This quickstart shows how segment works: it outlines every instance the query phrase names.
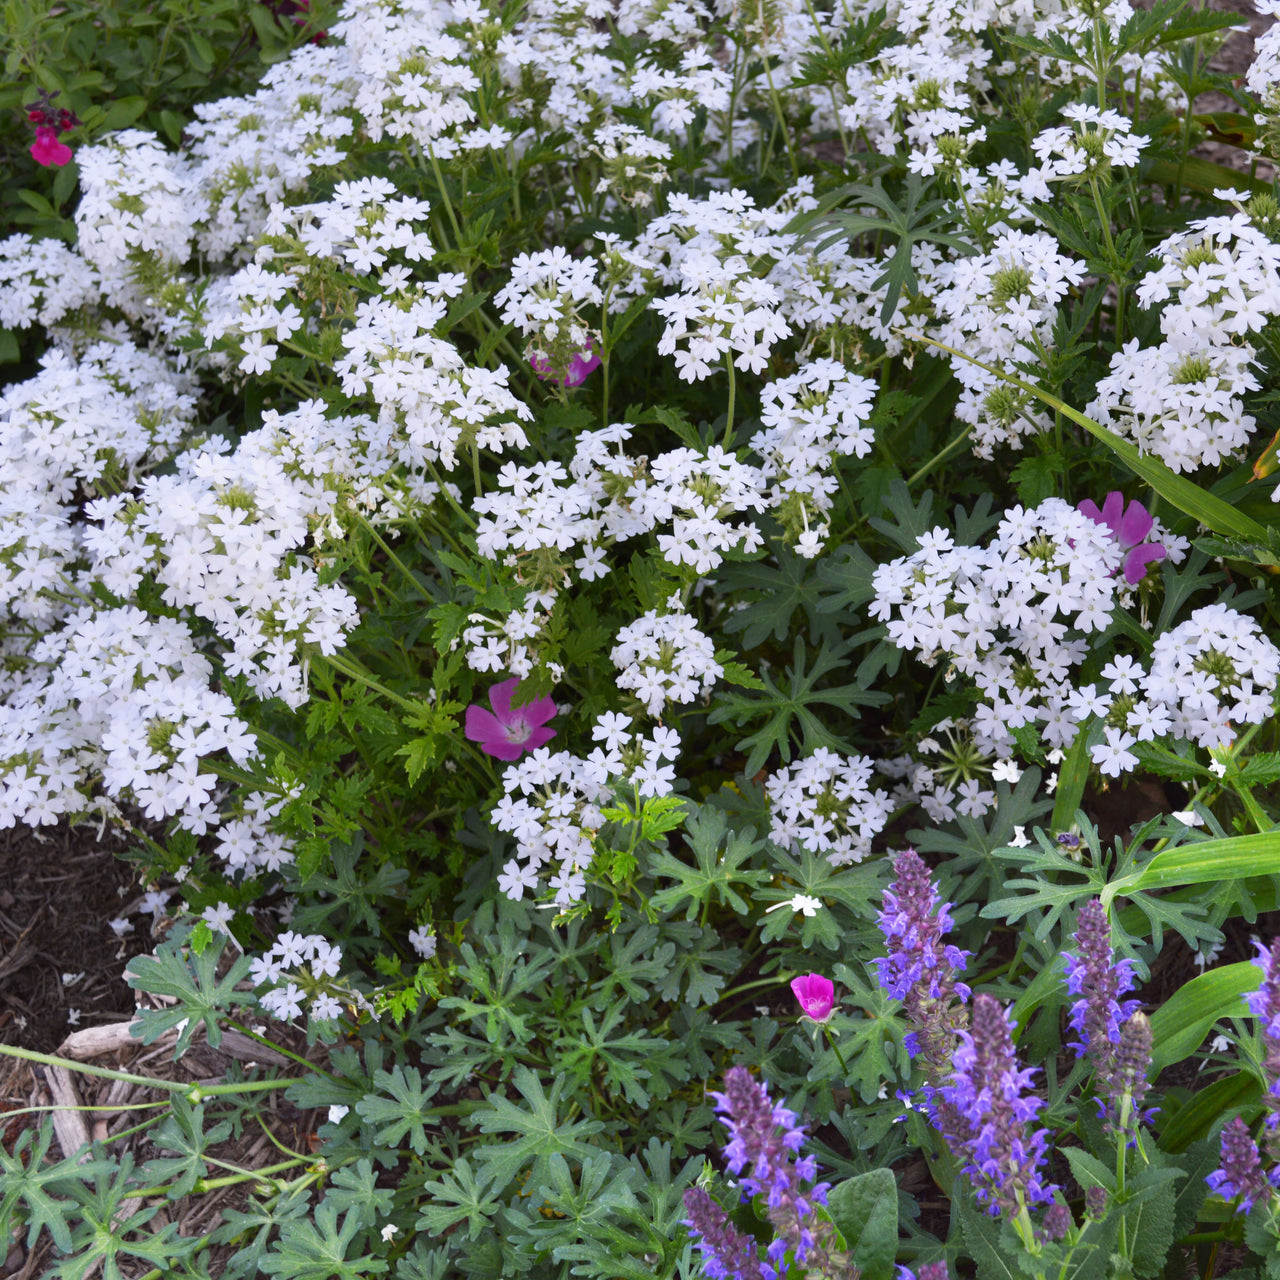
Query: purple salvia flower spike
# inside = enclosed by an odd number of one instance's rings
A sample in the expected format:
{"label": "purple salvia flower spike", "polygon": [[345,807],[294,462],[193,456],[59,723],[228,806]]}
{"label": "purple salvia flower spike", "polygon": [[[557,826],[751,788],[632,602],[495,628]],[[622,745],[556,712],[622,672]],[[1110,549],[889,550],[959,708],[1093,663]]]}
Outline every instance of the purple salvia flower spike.
{"label": "purple salvia flower spike", "polygon": [[979,1200],[988,1204],[992,1213],[1014,1216],[1023,1208],[1051,1202],[1057,1188],[1040,1177],[1046,1157],[1046,1130],[1032,1128],[1044,1102],[1028,1092],[1034,1070],[1018,1066],[1007,1015],[996,999],[980,993],[973,1001],[971,1031],[958,1033],[961,1042],[954,1054],[954,1072],[947,1085],[937,1090],[934,1121],[971,1180]]}
{"label": "purple salvia flower spike", "polygon": [[720,1205],[701,1187],[691,1187],[685,1191],[683,1201],[689,1216],[684,1222],[701,1238],[697,1242],[703,1256],[703,1268],[710,1280],[764,1280],[756,1242],[737,1230],[729,1220]]}
{"label": "purple salvia flower spike", "polygon": [[955,978],[964,968],[968,953],[942,941],[952,926],[950,904],[940,903],[928,867],[915,851],[908,848],[894,860],[895,879],[886,892],[878,922],[889,949],[889,955],[874,962],[879,983],[890,997],[901,1000],[913,1030],[906,1038],[907,1051],[935,1068],[942,1068],[949,1064],[957,1030],[964,1026],[966,1015],[963,1006],[955,1002],[967,999],[970,989]]}
{"label": "purple salvia flower spike", "polygon": [[1263,1171],[1258,1147],[1252,1138],[1248,1126],[1238,1117],[1233,1117],[1222,1130],[1220,1168],[1205,1179],[1210,1189],[1229,1201],[1238,1199],[1237,1212],[1246,1215],[1260,1196],[1265,1194],[1269,1186],[1268,1180]]}
{"label": "purple salvia flower spike", "polygon": [[855,1280],[857,1270],[849,1259],[834,1247],[834,1231],[830,1223],[815,1216],[814,1205],[826,1205],[827,1183],[815,1181],[818,1171],[814,1156],[797,1157],[804,1141],[804,1129],[797,1125],[795,1112],[771,1102],[766,1089],[743,1067],[733,1067],[726,1073],[724,1092],[711,1094],[731,1137],[724,1150],[728,1172],[738,1177],[747,1196],[764,1196],[769,1219],[777,1234],[762,1266],[764,1280],[779,1280],[782,1273],[776,1268],[789,1249],[797,1261],[833,1280]]}

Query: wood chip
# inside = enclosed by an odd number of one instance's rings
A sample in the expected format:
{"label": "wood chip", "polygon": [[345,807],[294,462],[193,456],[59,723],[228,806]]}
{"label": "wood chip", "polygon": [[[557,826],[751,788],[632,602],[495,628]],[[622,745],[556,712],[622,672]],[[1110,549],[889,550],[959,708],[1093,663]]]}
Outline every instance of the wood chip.
{"label": "wood chip", "polygon": [[[82,1105],[71,1071],[59,1066],[47,1066],[44,1071],[53,1106],[52,1119],[56,1138],[64,1156],[69,1159],[88,1146],[90,1139],[84,1111],[76,1109]],[[85,1151],[84,1159],[90,1154]]]}
{"label": "wood chip", "polygon": [[[103,1025],[86,1027],[69,1035],[59,1048],[58,1055],[79,1061],[85,1061],[129,1048],[139,1048],[141,1042],[131,1035],[132,1020]],[[288,1065],[288,1059],[274,1049],[259,1043],[243,1033],[230,1029],[223,1032],[221,1043],[216,1051],[239,1061],[280,1067]],[[178,1033],[172,1030],[154,1042],[153,1050],[170,1049],[176,1042]],[[196,1036],[203,1043],[203,1028]]]}

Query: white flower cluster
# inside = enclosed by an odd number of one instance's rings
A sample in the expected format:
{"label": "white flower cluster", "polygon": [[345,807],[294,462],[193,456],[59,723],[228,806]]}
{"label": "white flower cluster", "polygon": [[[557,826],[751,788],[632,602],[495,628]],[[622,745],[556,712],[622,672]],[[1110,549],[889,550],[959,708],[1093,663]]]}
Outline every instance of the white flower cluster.
{"label": "white flower cluster", "polygon": [[822,747],[805,758],[772,773],[764,786],[770,802],[770,837],[792,853],[802,848],[824,855],[834,867],[862,861],[871,850],[871,840],[886,824],[893,810],[889,795],[883,791],[871,789],[870,782],[875,766],[870,759],[860,756],[848,757]]}
{"label": "white flower cluster", "polygon": [[293,841],[272,828],[272,824],[288,802],[302,793],[299,785],[289,795],[272,797],[256,791],[241,795],[233,813],[224,813],[214,838],[214,850],[230,874],[249,878],[266,873],[277,872],[294,861]]}
{"label": "white flower cluster", "polygon": [[109,794],[131,796],[149,818],[180,816],[191,830],[202,830],[217,817],[212,798],[216,775],[198,772],[203,757],[225,752],[242,765],[256,753],[255,743],[228,696],[211,690],[212,665],[195,648],[189,631],[179,620],[150,617],[139,608],[93,609],[85,607],[29,647],[23,669],[0,679],[0,782],[3,786],[0,826],[12,826],[17,819],[37,826],[86,809],[86,780],[98,775]]}
{"label": "white flower cluster", "polygon": [[1165,303],[1160,319],[1164,341],[1144,349],[1135,338],[1111,358],[1111,373],[1100,381],[1088,412],[1180,472],[1232,459],[1245,446],[1254,428],[1254,418],[1244,412],[1242,396],[1260,385],[1252,369],[1258,354],[1247,335],[1259,332],[1280,312],[1280,247],[1255,228],[1245,214],[1194,221],[1189,230],[1169,236],[1154,252],[1161,264],[1144,278],[1136,294],[1145,308]]}
{"label": "white flower cluster", "polygon": [[557,906],[565,908],[580,900],[586,889],[585,873],[595,855],[594,838],[606,821],[604,811],[617,790],[629,797],[634,790],[644,799],[671,795],[676,777],[673,763],[680,755],[680,738],[673,728],[657,727],[647,736],[632,731],[632,718],[612,711],[599,717],[591,731],[598,745],[586,759],[541,748],[503,771],[504,796],[491,815],[496,828],[516,836],[517,854],[505,864],[497,882],[501,891],[514,900],[521,900],[526,889],[536,894],[542,890],[542,868],[550,864],[555,870],[548,883]]}
{"label": "white flower cluster", "polygon": [[991,542],[985,547],[957,546],[941,527],[922,537],[916,553],[878,567],[873,578],[876,594],[871,614],[886,623],[888,636],[898,647],[918,651],[930,664],[944,657],[958,674],[976,683],[981,700],[972,722],[975,741],[983,752],[1004,757],[1014,749],[1013,729],[1038,724],[1045,741],[1057,747],[1071,744],[1078,724],[1092,709],[1074,684],[1073,673],[1088,655],[1088,634],[1103,631],[1109,622],[1123,579],[1116,576],[1122,560],[1120,545],[1107,530],[1060,499],[1052,498],[1030,512],[1018,506],[1007,512]]}
{"label": "white flower cluster", "polygon": [[810,362],[791,376],[767,383],[761,393],[763,430],[752,437],[751,446],[763,459],[762,475],[769,484],[769,499],[798,554],[811,559],[821,551],[829,526],[832,496],[840,486],[835,471],[838,457],[866,457],[874,444],[874,433],[868,423],[877,386],[870,379],[848,373],[838,361],[825,359]]}
{"label": "white flower cluster", "polygon": [[716,660],[714,644],[679,607],[680,600],[676,597],[667,604],[671,611],[661,614],[649,609],[641,618],[619,630],[610,658],[619,671],[618,688],[634,692],[651,716],[660,717],[668,704],[687,704],[708,693],[724,671]]}
{"label": "white flower cluster", "polygon": [[[1063,254],[1055,238],[1043,232],[1008,231],[999,236],[989,253],[958,258],[935,268],[937,326],[933,336],[964,354],[950,357],[953,373],[964,388],[955,415],[973,426],[974,453],[989,458],[998,443],[1020,448],[1024,438],[1044,430],[1052,421],[1030,394],[1008,384],[999,376],[1015,362],[1039,362],[1052,344],[1052,332],[1059,306],[1070,288],[1084,281],[1085,264]],[[972,361],[981,361],[992,369],[984,369]]]}
{"label": "white flower cluster", "polygon": [[494,296],[504,322],[516,326],[530,341],[524,355],[539,373],[563,383],[575,356],[591,350],[594,331],[582,319],[581,307],[601,305],[603,295],[596,281],[596,263],[590,259],[572,259],[561,246],[533,254],[518,254],[512,263],[510,281]]}
{"label": "white flower cluster", "polygon": [[344,999],[367,1005],[360,995],[337,985],[333,980],[338,978],[342,962],[342,949],[319,935],[302,935],[287,931],[278,936],[272,948],[252,961],[249,979],[257,986],[280,983],[258,996],[259,1005],[269,1015],[282,1021],[289,1021],[302,1016],[305,1006],[311,1018],[317,1021],[336,1019],[342,1012]]}
{"label": "white flower cluster", "polygon": [[35,324],[48,328],[62,322],[69,314],[95,305],[100,297],[98,273],[83,256],[71,250],[59,240],[50,238],[35,239],[25,234],[17,234],[0,241],[0,328],[23,329]]}
{"label": "white flower cluster", "polygon": [[333,364],[347,396],[371,394],[379,410],[375,440],[377,448],[416,474],[439,459],[450,470],[457,464],[459,450],[472,448],[497,452],[529,444],[521,422],[532,419],[532,408],[510,390],[506,367],[494,369],[468,364],[456,346],[436,333],[446,317],[447,299],[462,293],[463,277],[451,274],[360,303],[354,327],[342,335],[348,354]]}
{"label": "white flower cluster", "polygon": [[557,905],[565,908],[582,898],[586,887],[585,872],[594,858],[594,834],[606,823],[600,809],[613,795],[603,780],[597,782],[585,762],[566,752],[552,753],[544,746],[503,772],[504,796],[490,813],[495,828],[516,837],[516,856],[506,863],[497,881],[500,891],[518,901],[526,890],[539,891],[542,867],[550,862],[556,870],[549,882]]}
{"label": "white flower cluster", "polygon": [[1133,134],[1131,121],[1120,112],[1077,103],[1064,107],[1062,113],[1073,125],[1051,127],[1041,132],[1032,142],[1032,148],[1041,163],[1039,176],[1045,183],[1073,179],[1096,179],[1111,167],[1132,168],[1138,164],[1142,150],[1150,141],[1149,137]]}
{"label": "white flower cluster", "polygon": [[[1280,664],[1280,651],[1253,619],[1219,602],[1196,610],[1187,621],[1156,638],[1151,654],[1150,669],[1143,686],[1151,703],[1165,707],[1169,720],[1169,733],[1206,748],[1228,745],[1236,735],[1231,723],[1259,724],[1271,716]],[[1148,739],[1156,735],[1148,729],[1137,736]],[[1130,714],[1130,727],[1134,726],[1136,712]]]}

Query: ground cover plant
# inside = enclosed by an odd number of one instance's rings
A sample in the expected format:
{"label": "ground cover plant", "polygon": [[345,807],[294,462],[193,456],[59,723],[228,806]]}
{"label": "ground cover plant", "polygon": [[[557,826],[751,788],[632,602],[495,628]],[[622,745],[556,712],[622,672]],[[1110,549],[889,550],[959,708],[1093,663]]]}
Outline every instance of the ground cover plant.
{"label": "ground cover plant", "polygon": [[[338,7],[221,7],[211,59],[175,10],[126,121],[74,67],[85,38],[71,34],[11,96],[36,219],[0,241],[0,324],[14,337],[0,405],[0,823],[39,829],[73,821],[124,830],[160,937],[129,960],[134,1040],[177,1059],[167,1080],[10,1045],[7,1056],[148,1091],[131,1124],[73,1146],[40,1105],[11,1117],[0,1138],[0,1241],[21,1245],[34,1273],[63,1277],[894,1277],[1280,1276],[1280,738],[1276,724],[1280,313],[1280,33],[1264,35],[1245,77],[1212,72],[1209,59],[1236,18],[1177,2],[720,3],[715,0],[356,0]],[[167,1209],[232,1188],[214,1227],[183,1233]],[[279,1099],[317,1119],[307,1143],[284,1143],[268,1121]],[[260,1127],[277,1149],[269,1166],[237,1164],[227,1146]],[[243,83],[209,89],[244,37],[262,46]],[[237,1046],[212,1080],[180,1070],[188,1054]],[[1200,154],[1206,137],[1236,149],[1233,169]],[[1196,113],[1211,90],[1233,109]]]}

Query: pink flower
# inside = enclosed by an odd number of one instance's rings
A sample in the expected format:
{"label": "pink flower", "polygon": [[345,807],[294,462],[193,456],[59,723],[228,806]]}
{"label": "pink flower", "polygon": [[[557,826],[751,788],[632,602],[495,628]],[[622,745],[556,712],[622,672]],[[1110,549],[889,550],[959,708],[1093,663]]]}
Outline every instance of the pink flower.
{"label": "pink flower", "polygon": [[[588,346],[575,354],[568,367],[563,380],[563,385],[570,388],[580,386],[593,371],[601,365],[601,358]],[[530,358],[531,365],[540,378],[547,378],[553,371],[549,360],[545,356],[536,355]]]}
{"label": "pink flower", "polygon": [[790,986],[803,1011],[804,1016],[819,1024],[829,1021],[834,1008],[834,985],[828,978],[815,972],[793,979]]}
{"label": "pink flower", "polygon": [[552,698],[543,696],[518,708],[512,708],[512,695],[520,682],[518,678],[512,678],[489,688],[490,711],[476,703],[467,708],[465,720],[465,737],[478,743],[485,752],[503,761],[516,761],[525,751],[531,751],[550,741],[555,735],[555,731],[542,726],[557,714]]}
{"label": "pink flower", "polygon": [[73,153],[71,148],[58,140],[57,131],[53,128],[46,125],[42,125],[36,128],[36,142],[30,147],[30,154],[39,165],[62,167],[72,160]]}
{"label": "pink flower", "polygon": [[1163,544],[1146,542],[1155,520],[1142,504],[1134,500],[1126,508],[1123,493],[1113,490],[1107,496],[1101,509],[1089,498],[1081,502],[1078,509],[1095,523],[1105,525],[1126,552],[1123,564],[1124,577],[1130,585],[1136,585],[1145,577],[1148,564],[1165,559],[1168,553]]}

